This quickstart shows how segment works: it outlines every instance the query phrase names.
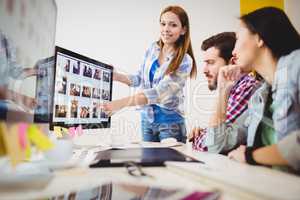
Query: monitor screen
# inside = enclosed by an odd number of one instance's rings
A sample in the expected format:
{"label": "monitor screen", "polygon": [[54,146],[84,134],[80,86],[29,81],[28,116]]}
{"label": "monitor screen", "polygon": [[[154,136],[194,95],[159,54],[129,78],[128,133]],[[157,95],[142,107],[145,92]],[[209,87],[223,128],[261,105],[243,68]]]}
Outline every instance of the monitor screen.
{"label": "monitor screen", "polygon": [[52,101],[53,97],[52,94],[54,74],[54,56],[38,61],[36,65],[37,69],[36,86],[36,106],[34,112],[34,122],[45,123],[49,122],[50,120],[50,114],[52,111]]}
{"label": "monitor screen", "polygon": [[53,126],[71,127],[81,125],[83,129],[104,128],[110,128],[110,117],[105,114],[99,107],[100,103],[111,101],[112,95],[112,83],[113,67],[98,61],[60,47],[56,47],[55,57],[53,101],[50,128],[53,129]]}

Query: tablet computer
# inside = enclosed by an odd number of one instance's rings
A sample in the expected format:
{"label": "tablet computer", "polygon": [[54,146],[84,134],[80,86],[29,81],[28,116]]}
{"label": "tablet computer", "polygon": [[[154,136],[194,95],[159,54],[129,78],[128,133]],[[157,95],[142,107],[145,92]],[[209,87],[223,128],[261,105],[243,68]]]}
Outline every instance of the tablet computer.
{"label": "tablet computer", "polygon": [[190,157],[185,155],[179,152],[174,149],[168,148],[133,148],[131,149],[112,149],[104,151],[99,152],[96,158],[94,163],[90,165],[91,168],[100,167],[120,167],[124,166],[127,162],[133,162],[138,165],[143,166],[164,166],[164,161],[171,161],[194,162],[202,162]]}

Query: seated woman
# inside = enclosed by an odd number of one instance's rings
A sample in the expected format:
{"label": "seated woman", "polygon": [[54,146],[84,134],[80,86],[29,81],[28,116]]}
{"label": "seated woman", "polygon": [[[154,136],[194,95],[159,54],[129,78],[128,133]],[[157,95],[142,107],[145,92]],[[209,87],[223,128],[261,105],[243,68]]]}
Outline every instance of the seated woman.
{"label": "seated woman", "polygon": [[[229,153],[229,157],[238,161],[243,161],[253,165],[253,151],[261,147],[275,144],[289,134],[294,131],[300,128],[300,98],[299,94],[300,82],[300,37],[286,15],[282,10],[271,7],[266,7],[255,11],[241,17],[239,28],[237,32],[237,41],[233,53],[237,58],[237,62],[239,66],[231,67],[229,70],[224,72],[224,76],[228,79],[233,79],[237,75],[236,71],[249,71],[254,70],[262,77],[265,82],[255,93],[249,102],[250,116],[245,125],[247,129],[247,147],[243,146]],[[263,161],[257,161],[261,164],[265,164]]]}

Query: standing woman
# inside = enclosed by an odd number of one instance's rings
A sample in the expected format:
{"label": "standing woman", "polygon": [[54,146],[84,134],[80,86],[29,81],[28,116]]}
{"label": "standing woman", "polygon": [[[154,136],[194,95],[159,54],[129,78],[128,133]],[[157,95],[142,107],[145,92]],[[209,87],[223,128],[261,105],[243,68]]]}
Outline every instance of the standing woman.
{"label": "standing woman", "polygon": [[186,12],[180,6],[169,6],[163,10],[160,16],[160,37],[159,41],[153,43],[147,50],[145,54],[143,63],[136,75],[127,75],[114,72],[113,76],[115,80],[133,87],[141,87],[142,91],[134,95],[107,103],[101,105],[103,110],[110,114],[123,108],[129,106],[142,106],[141,116],[142,124],[143,140],[146,141],[158,142],[167,138],[174,138],[178,141],[185,142],[186,138],[186,129],[184,119],[184,95],[183,90],[188,78],[196,76],[196,64],[191,45],[189,20]]}

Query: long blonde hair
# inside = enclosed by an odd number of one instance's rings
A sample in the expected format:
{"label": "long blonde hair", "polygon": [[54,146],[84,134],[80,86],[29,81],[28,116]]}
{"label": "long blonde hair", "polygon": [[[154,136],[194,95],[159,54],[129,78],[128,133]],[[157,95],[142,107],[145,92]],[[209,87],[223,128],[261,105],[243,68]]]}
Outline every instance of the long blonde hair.
{"label": "long blonde hair", "polygon": [[[192,71],[191,69],[190,77],[195,78],[197,74],[197,69],[195,60],[192,48],[190,36],[190,29],[188,16],[184,9],[178,6],[168,6],[162,11],[160,15],[160,19],[163,14],[167,12],[171,12],[177,15],[182,25],[182,27],[185,27],[186,31],[184,35],[181,35],[175,43],[176,53],[168,68],[166,72],[166,74],[170,74],[176,72],[176,71],[179,67],[186,53],[190,55],[193,61]],[[160,39],[158,43],[161,48],[162,48],[164,44],[162,40]]]}

